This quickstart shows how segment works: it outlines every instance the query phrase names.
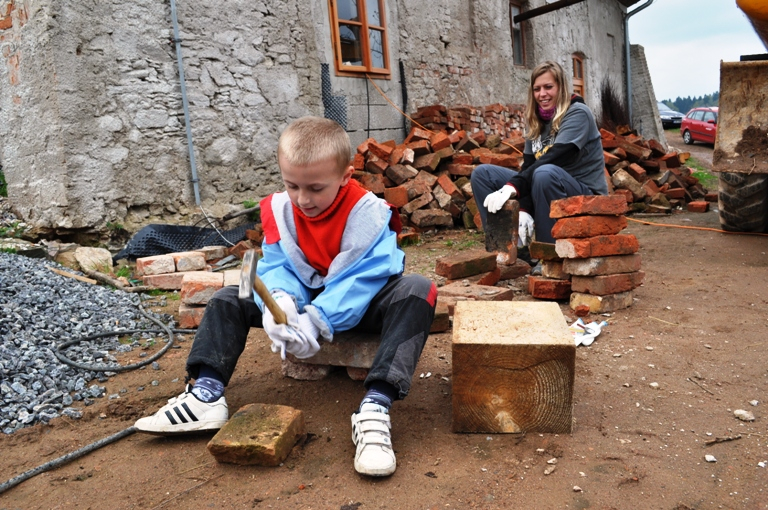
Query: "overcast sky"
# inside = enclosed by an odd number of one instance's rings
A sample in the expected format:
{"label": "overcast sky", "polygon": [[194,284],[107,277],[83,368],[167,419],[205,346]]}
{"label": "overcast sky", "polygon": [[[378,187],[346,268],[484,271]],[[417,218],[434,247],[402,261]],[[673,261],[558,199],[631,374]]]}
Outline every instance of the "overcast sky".
{"label": "overcast sky", "polygon": [[[643,45],[656,97],[659,101],[689,96],[696,97],[715,92],[719,89],[719,61],[738,61],[741,55],[763,53],[767,51],[752,27],[749,20],[737,6],[735,0],[655,0],[653,4],[629,18],[629,30],[630,44]],[[642,1],[631,7],[630,12],[646,2]]]}

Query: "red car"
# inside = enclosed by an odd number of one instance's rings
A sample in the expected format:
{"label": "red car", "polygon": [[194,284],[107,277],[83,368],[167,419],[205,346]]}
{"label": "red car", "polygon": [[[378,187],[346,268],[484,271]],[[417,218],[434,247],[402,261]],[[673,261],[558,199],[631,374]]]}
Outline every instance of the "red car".
{"label": "red car", "polygon": [[714,144],[717,130],[717,125],[718,107],[699,107],[691,109],[682,121],[681,128],[682,137],[685,144],[692,144],[696,141]]}

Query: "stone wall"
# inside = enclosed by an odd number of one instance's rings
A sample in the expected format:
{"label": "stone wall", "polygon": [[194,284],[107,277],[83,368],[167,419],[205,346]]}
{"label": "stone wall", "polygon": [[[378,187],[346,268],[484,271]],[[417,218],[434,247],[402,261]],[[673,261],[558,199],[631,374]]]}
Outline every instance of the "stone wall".
{"label": "stone wall", "polygon": [[[623,91],[621,5],[616,0],[589,0],[525,22],[527,66],[513,66],[508,2],[500,0],[421,2],[387,0],[386,6],[391,78],[373,80],[335,76],[327,0],[250,1],[234,0],[224,5],[207,0],[191,0],[177,4],[187,91],[202,205],[214,217],[241,208],[244,200],[256,200],[281,187],[274,153],[279,134],[290,121],[306,114],[323,115],[329,98],[342,105],[353,145],[371,136],[379,140],[401,140],[406,136],[404,117],[388,102],[409,113],[427,104],[463,104],[524,103],[531,68],[544,59],[558,60],[570,73],[572,52],[584,55],[587,73],[586,102],[596,109],[600,81],[607,75]],[[195,224],[201,217],[193,192],[169,2],[158,0],[0,0],[0,160],[9,185],[9,198],[19,216],[42,231],[63,232],[106,228],[108,223],[121,224],[133,232],[147,223]],[[526,10],[545,5],[545,0],[529,0]],[[404,105],[402,80],[409,96]]]}

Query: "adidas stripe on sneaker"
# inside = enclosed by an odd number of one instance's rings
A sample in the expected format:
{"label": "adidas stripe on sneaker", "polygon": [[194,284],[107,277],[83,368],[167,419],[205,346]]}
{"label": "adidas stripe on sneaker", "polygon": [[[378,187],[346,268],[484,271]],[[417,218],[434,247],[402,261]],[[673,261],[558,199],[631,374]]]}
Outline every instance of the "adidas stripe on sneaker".
{"label": "adidas stripe on sneaker", "polygon": [[134,425],[139,431],[161,435],[168,435],[201,431],[218,430],[228,421],[228,407],[224,395],[214,402],[208,403],[202,402],[191,393],[188,386],[186,391],[180,395],[169,400],[167,404],[151,416],[139,419]]}

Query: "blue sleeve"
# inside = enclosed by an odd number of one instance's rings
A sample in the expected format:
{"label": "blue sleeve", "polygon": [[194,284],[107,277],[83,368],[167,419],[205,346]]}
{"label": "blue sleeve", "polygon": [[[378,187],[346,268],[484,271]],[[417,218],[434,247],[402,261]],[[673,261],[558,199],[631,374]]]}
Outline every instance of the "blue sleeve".
{"label": "blue sleeve", "polygon": [[[258,261],[257,268],[257,274],[270,292],[280,289],[297,298],[297,304],[300,311],[309,301],[309,294],[308,290],[302,283],[294,271],[292,264],[281,248],[279,242],[271,244],[262,243],[263,258]],[[261,299],[254,293],[256,303],[263,312],[264,305]]]}
{"label": "blue sleeve", "polygon": [[404,269],[404,254],[397,245],[397,234],[386,225],[368,251],[345,270],[326,283],[325,288],[311,303],[317,310],[322,319],[329,325],[331,333],[348,330],[358,324],[372,300],[383,287],[391,276],[402,273]]}

